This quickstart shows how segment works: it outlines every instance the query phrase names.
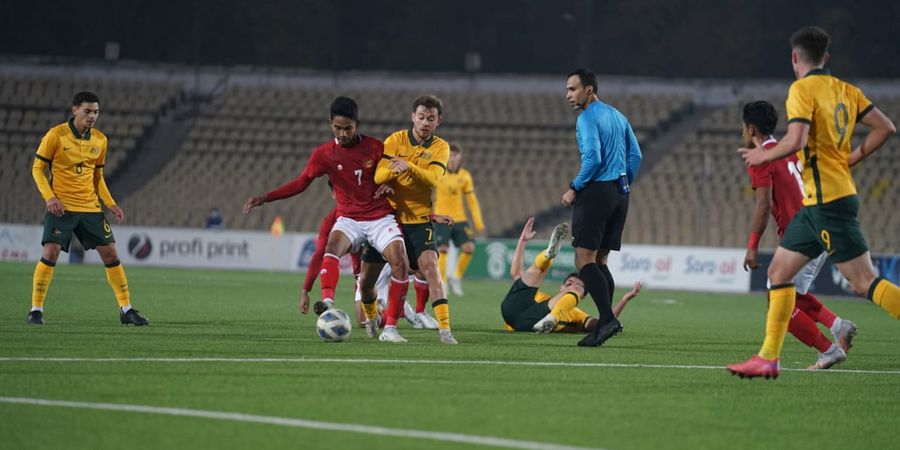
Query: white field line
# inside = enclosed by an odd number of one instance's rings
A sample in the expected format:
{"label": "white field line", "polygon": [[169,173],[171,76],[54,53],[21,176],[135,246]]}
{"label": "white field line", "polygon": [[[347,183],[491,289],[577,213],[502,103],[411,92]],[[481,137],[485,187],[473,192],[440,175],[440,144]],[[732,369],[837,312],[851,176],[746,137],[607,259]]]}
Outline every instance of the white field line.
{"label": "white field line", "polygon": [[446,432],[440,432],[329,422],[283,417],[246,414],[240,413],[128,404],[102,403],[40,399],[36,398],[0,397],[0,403],[34,405],[41,406],[126,412],[201,418],[250,423],[256,423],[308,429],[358,433],[364,434],[429,440],[508,448],[534,450],[604,450],[594,448],[580,447],[558,444]]}
{"label": "white field line", "polygon": [[[329,363],[352,364],[401,364],[511,366],[607,368],[705,370],[725,370],[724,366],[613,363],[562,362],[461,360],[434,360],[343,358],[226,358],[214,357],[152,358],[148,357],[116,358],[47,357],[0,357],[0,362],[41,362],[74,363],[88,362],[107,363],[151,362],[164,363]],[[834,369],[815,371],[797,368],[781,368],[782,371],[826,373],[839,373],[885,375],[900,375],[900,370],[874,370]]]}

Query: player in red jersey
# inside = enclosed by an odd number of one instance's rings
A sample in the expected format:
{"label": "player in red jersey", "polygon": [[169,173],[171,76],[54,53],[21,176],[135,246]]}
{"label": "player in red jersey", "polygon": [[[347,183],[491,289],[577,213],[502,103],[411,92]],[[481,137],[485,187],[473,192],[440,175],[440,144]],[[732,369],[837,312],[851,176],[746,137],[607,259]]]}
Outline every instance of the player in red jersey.
{"label": "player in red jersey", "polygon": [[[852,322],[838,317],[808,291],[828,255],[824,251],[820,256],[810,261],[794,278],[796,289],[796,305],[788,325],[788,331],[803,343],[819,350],[818,360],[808,369],[827,369],[845,360],[847,351],[852,346],[851,341],[857,330]],[[744,270],[760,268],[757,258],[759,238],[766,229],[769,211],[775,220],[780,240],[794,215],[803,207],[804,190],[800,163],[795,153],[787,157],[758,166],[747,166],[756,200],[744,264]],[[772,136],[777,123],[777,113],[773,105],[765,101],[755,101],[744,105],[742,130],[745,144],[752,147],[755,138],[760,141],[765,149],[773,148],[777,142]],[[828,327],[835,339],[834,344],[824,336],[816,325],[817,321]]]}
{"label": "player in red jersey", "polygon": [[[357,104],[352,98],[338,96],[330,106],[330,123],[335,139],[319,146],[314,150],[301,174],[294,180],[262,196],[249,197],[242,210],[247,215],[251,209],[269,202],[301,194],[315,178],[326,174],[332,185],[337,202],[337,218],[328,238],[320,273],[322,300],[329,308],[334,304],[334,294],[339,278],[339,260],[344,254],[358,252],[363,244],[367,242],[384,256],[390,265],[394,276],[389,291],[389,298],[402,302],[408,287],[407,275],[409,268],[402,233],[394,217],[394,210],[385,198],[374,196],[378,188],[374,181],[375,170],[383,152],[383,142],[358,133],[359,118]],[[362,307],[376,309],[375,302]],[[373,336],[367,322],[367,332]]]}

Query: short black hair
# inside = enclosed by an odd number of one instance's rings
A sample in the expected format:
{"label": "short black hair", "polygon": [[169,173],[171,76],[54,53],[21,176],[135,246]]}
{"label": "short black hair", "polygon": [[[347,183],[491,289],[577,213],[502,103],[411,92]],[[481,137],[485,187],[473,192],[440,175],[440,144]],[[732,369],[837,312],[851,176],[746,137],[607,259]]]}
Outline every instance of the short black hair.
{"label": "short black hair", "polygon": [[463,150],[461,145],[457,143],[451,143],[450,142],[449,147],[451,153],[455,152],[456,153],[462,153],[462,149]]}
{"label": "short black hair", "polygon": [[791,48],[797,50],[801,57],[805,62],[817,65],[823,63],[830,45],[831,39],[827,32],[821,28],[816,26],[809,26],[800,29],[793,33],[790,39]]}
{"label": "short black hair", "polygon": [[442,116],[443,105],[441,100],[437,97],[432,95],[425,95],[417,98],[413,105],[413,113],[417,110],[419,106],[424,106],[429,109],[436,108],[438,113],[438,116]]}
{"label": "short black hair", "polygon": [[99,103],[100,101],[98,96],[92,92],[86,91],[82,91],[75,94],[72,102],[72,106],[79,106],[83,103]]}
{"label": "short black hair", "polygon": [[743,107],[742,119],[745,124],[749,125],[753,125],[762,133],[768,135],[774,133],[778,119],[778,115],[774,106],[766,101],[760,100],[747,103]]}
{"label": "short black hair", "polygon": [[578,272],[572,272],[568,274],[567,275],[563,280],[563,284],[564,283],[569,279],[573,277],[577,278],[577,279],[581,280],[580,276]]}
{"label": "short black hair", "polygon": [[596,74],[592,71],[588,69],[584,68],[580,68],[568,74],[567,79],[573,76],[578,76],[581,83],[583,87],[592,86],[595,94],[597,93],[598,89],[598,82]]}
{"label": "short black hair", "polygon": [[341,116],[359,122],[358,113],[358,105],[351,97],[339,96],[334,99],[330,107],[330,118],[333,119],[337,116]]}

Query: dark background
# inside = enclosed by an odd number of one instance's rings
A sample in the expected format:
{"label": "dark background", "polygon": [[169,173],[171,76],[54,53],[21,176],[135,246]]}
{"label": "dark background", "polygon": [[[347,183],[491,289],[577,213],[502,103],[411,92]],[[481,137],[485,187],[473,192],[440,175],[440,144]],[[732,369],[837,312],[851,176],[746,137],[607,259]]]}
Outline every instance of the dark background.
{"label": "dark background", "polygon": [[709,1],[663,0],[602,1],[580,0],[459,0],[447,1],[281,0],[85,1],[5,1],[0,19],[0,54],[103,58],[106,41],[120,42],[122,59],[204,65],[286,66],[328,70],[465,71],[465,54],[479,52],[482,73],[560,73],[585,64],[602,74],[677,77],[791,77],[788,38],[800,26],[817,24],[833,34],[832,68],[838,76],[879,78],[900,77],[900,1],[731,0]]}

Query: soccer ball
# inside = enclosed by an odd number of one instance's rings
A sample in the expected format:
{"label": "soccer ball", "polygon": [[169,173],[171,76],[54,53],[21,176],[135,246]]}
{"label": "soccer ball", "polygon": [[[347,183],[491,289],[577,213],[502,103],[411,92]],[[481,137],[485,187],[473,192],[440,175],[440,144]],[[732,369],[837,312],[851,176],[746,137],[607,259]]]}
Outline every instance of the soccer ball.
{"label": "soccer ball", "polygon": [[350,318],[344,311],[337,309],[329,309],[322,313],[317,319],[316,326],[318,335],[326,342],[342,342],[349,338],[352,327]]}

